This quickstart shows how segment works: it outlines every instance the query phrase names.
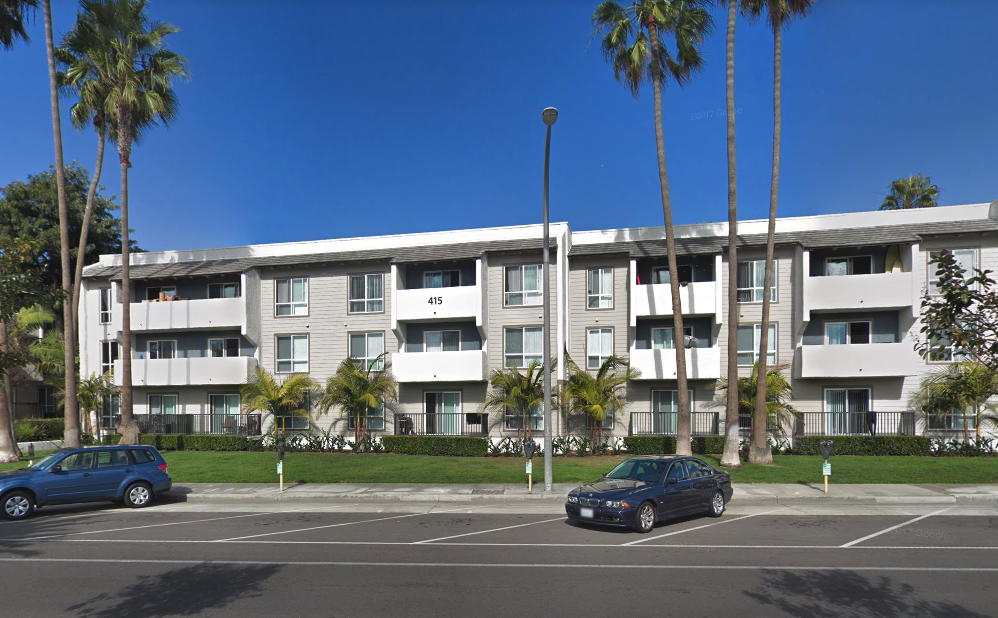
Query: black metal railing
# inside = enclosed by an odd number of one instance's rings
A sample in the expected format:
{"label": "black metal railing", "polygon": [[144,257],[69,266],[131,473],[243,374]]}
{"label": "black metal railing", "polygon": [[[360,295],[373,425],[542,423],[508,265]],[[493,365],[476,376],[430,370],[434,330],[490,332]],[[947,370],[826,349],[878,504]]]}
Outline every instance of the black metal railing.
{"label": "black metal railing", "polygon": [[[676,435],[678,426],[678,412],[631,412],[630,435]],[[721,435],[722,424],[720,412],[698,412],[694,411],[691,416],[691,436],[710,436]]]}
{"label": "black metal railing", "polygon": [[[134,414],[135,419],[143,434],[152,434],[217,435],[261,435],[261,414]],[[113,428],[121,417],[105,418],[104,421],[110,421],[110,424],[105,424],[105,429]]]}
{"label": "black metal railing", "polygon": [[61,418],[64,414],[62,408],[50,405],[35,403],[13,403],[13,418],[16,420],[38,418]]}
{"label": "black metal railing", "polygon": [[488,414],[468,413],[399,413],[394,415],[394,435],[442,435],[465,436],[480,436],[487,435],[489,430],[488,421]]}
{"label": "black metal railing", "polygon": [[856,436],[861,435],[915,435],[916,423],[916,415],[914,411],[882,412],[869,411],[871,412],[803,412],[801,420],[796,423],[794,435],[803,436],[830,435]]}

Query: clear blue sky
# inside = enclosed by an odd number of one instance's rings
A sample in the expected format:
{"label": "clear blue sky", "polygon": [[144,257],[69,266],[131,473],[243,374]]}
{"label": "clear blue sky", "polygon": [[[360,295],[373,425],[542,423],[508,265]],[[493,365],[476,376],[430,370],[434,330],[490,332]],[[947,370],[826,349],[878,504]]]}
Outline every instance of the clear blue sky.
{"label": "clear blue sky", "polygon": [[[130,178],[132,226],[139,244],[150,251],[536,223],[541,221],[544,132],[540,110],[553,105],[561,112],[552,136],[551,218],[578,230],[662,225],[650,85],[637,101],[614,78],[591,39],[589,17],[596,3],[556,0],[388,2],[218,0],[150,1],[150,16],[182,27],[170,46],[189,60],[193,80],[177,87],[182,108],[174,127],[155,129],[133,155]],[[940,186],[943,205],[998,200],[998,50],[993,41],[998,3],[987,0],[819,0],[809,19],[793,25],[784,37],[783,131],[780,215],[785,216],[876,209],[892,178],[922,172]],[[715,32],[706,47],[707,68],[687,89],[668,88],[664,96],[666,151],[676,224],[727,220],[724,104],[724,16],[715,8]],[[54,160],[42,18],[40,11],[31,27],[32,41],[0,56],[0,185],[45,170]],[[764,25],[738,21],[736,70],[739,218],[764,218],[768,214],[772,124],[772,35]],[[65,157],[93,169],[97,141],[91,131],[80,135],[64,120]],[[75,2],[53,0],[57,41],[75,20]],[[117,155],[109,149],[102,181],[107,193],[119,193]]]}

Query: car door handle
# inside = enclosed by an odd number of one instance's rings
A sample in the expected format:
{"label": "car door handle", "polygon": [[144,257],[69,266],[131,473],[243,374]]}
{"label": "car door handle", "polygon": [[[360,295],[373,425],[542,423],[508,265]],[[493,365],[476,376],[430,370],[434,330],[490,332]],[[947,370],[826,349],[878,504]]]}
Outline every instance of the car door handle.
{"label": "car door handle", "polygon": [[86,477],[90,477],[94,475],[91,473],[85,473],[81,476]]}
{"label": "car door handle", "polygon": [[133,473],[134,471],[134,469],[126,469],[125,472],[128,473]]}

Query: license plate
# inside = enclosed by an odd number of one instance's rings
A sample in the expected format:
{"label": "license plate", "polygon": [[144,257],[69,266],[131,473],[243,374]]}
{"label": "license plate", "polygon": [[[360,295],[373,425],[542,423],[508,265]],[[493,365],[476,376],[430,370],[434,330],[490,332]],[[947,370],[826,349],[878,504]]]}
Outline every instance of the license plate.
{"label": "license plate", "polygon": [[584,508],[580,508],[580,516],[586,518],[594,518],[594,509],[590,508],[586,508],[582,507]]}

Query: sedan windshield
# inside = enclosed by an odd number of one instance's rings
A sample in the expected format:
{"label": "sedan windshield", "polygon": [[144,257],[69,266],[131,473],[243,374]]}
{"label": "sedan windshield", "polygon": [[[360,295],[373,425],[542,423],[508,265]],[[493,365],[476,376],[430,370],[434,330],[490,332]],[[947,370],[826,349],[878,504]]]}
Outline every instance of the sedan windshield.
{"label": "sedan windshield", "polygon": [[607,474],[606,478],[613,479],[630,479],[648,482],[655,482],[660,479],[664,471],[663,463],[658,461],[642,460],[629,460],[623,462]]}

